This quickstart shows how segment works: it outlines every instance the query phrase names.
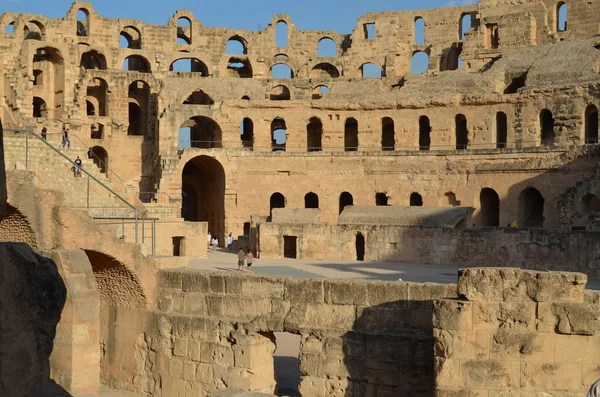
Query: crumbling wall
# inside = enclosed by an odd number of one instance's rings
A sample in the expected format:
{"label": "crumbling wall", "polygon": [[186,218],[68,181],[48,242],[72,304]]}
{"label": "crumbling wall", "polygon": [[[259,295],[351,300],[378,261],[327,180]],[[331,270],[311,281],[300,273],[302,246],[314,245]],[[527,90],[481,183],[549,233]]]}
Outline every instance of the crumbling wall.
{"label": "crumbling wall", "polygon": [[597,293],[584,290],[587,279],[583,273],[539,273],[512,269],[470,269],[459,272],[458,291],[460,299],[436,301],[434,305],[434,320],[436,396],[499,395],[537,395],[572,396],[583,395],[600,376],[600,360],[598,353],[600,308]]}

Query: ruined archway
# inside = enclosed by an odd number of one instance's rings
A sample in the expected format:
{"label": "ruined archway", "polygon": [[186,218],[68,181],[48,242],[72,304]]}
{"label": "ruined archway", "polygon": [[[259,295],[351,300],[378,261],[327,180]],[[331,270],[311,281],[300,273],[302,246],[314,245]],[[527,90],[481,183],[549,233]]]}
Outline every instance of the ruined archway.
{"label": "ruined archway", "polygon": [[103,117],[108,115],[108,85],[106,81],[100,78],[94,78],[88,83],[86,95],[86,101],[88,104],[87,114],[90,115]]}
{"label": "ruined archway", "polygon": [[277,192],[273,194],[272,194],[270,198],[270,204],[269,202],[270,208],[270,216],[272,216],[272,210],[275,208],[285,208],[286,202],[286,200],[282,193]]}
{"label": "ruined archway", "polygon": [[545,200],[539,191],[533,187],[529,187],[522,191],[519,197],[519,225],[523,227],[543,227],[545,218],[544,217],[544,206]]}
{"label": "ruined archway", "polygon": [[467,149],[468,145],[468,131],[467,120],[465,116],[461,114],[457,114],[455,118],[455,132],[456,150],[463,150]]}
{"label": "ruined archway", "polygon": [[222,245],[225,241],[225,172],[223,167],[219,161],[212,157],[202,155],[189,160],[184,167],[182,173],[182,194],[183,198],[182,209],[183,207],[182,215],[186,221],[197,222],[208,222],[208,231],[217,236],[218,240]]}
{"label": "ruined archway", "polygon": [[88,155],[90,159],[92,159],[93,163],[98,167],[101,173],[107,173],[108,169],[108,163],[109,159],[107,151],[103,147],[99,146],[94,146],[89,150]]}
{"label": "ruined archway", "polygon": [[25,243],[35,249],[38,248],[36,236],[34,231],[31,226],[29,221],[26,216],[21,213],[18,209],[7,203],[6,212],[6,216],[0,220],[0,242],[14,242]]}
{"label": "ruined archway", "polygon": [[499,220],[500,202],[498,194],[493,189],[489,188],[483,188],[480,193],[481,226],[499,226]]}
{"label": "ruined archway", "polygon": [[218,123],[209,117],[201,116],[197,116],[191,118],[181,125],[180,129],[189,128],[189,135],[190,147],[205,149],[222,148],[222,130]]}
{"label": "ruined archway", "polygon": [[356,119],[352,118],[348,118],[345,123],[344,136],[344,151],[357,151],[359,146],[358,129],[358,123]]}
{"label": "ruined archway", "polygon": [[551,111],[547,109],[543,109],[540,113],[540,120],[541,140],[541,144],[545,146],[553,145],[555,137],[554,126],[555,121]]}
{"label": "ruined archway", "polygon": [[81,57],[80,66],[81,66],[88,70],[107,70],[107,62],[105,56],[99,52],[95,50],[91,50],[84,53]]}
{"label": "ruined archway", "polygon": [[137,80],[130,84],[128,90],[128,104],[129,118],[128,135],[140,135],[145,136],[148,132],[150,100],[150,86],[145,81]]}
{"label": "ruined archway", "polygon": [[339,201],[339,214],[341,214],[345,207],[348,206],[352,206],[353,204],[353,197],[351,193],[347,192],[343,192],[340,196]]}
{"label": "ruined archway", "polygon": [[336,78],[340,77],[340,73],[338,69],[333,65],[329,63],[320,63],[313,67],[310,73],[310,79]]}
{"label": "ruined archway", "polygon": [[430,134],[431,132],[430,120],[427,116],[420,116],[419,121],[419,150],[430,150],[431,140]]}
{"label": "ruined archway", "polygon": [[33,59],[32,70],[37,71],[43,77],[36,86],[36,96],[42,97],[47,105],[46,108],[47,112],[46,116],[49,118],[60,118],[64,109],[65,79],[65,69],[64,60],[59,50],[49,47],[36,49]]}

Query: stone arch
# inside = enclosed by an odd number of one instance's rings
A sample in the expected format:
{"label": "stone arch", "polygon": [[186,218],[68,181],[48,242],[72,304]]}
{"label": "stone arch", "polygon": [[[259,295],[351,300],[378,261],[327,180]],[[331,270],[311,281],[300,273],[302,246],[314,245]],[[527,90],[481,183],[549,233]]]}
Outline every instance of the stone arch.
{"label": "stone arch", "polygon": [[345,122],[344,135],[344,151],[357,151],[359,146],[359,132],[358,123],[356,119],[352,118],[348,118]]}
{"label": "stone arch", "polygon": [[76,34],[77,36],[81,37],[85,37],[89,36],[90,32],[90,23],[89,12],[86,8],[81,8],[77,10]]}
{"label": "stone arch", "polygon": [[188,57],[190,58],[179,58],[173,61],[169,67],[169,71],[196,73],[198,73],[204,77],[209,77],[209,70],[207,66],[204,62],[197,58]]}
{"label": "stone arch", "polygon": [[567,26],[568,12],[567,5],[565,1],[559,1],[556,6],[556,29],[559,33],[567,30]]}
{"label": "stone arch", "polygon": [[270,208],[270,215],[268,216],[272,217],[272,210],[276,208],[285,208],[286,203],[286,199],[284,195],[278,192],[274,193],[270,196],[269,204]]}
{"label": "stone arch", "polygon": [[460,18],[459,25],[459,39],[464,41],[465,37],[465,33],[469,31],[473,25],[473,18],[471,14],[472,13],[463,13]]}
{"label": "stone arch", "polygon": [[586,107],[584,117],[585,143],[588,144],[598,144],[598,110],[596,106],[591,104]]}
{"label": "stone arch", "polygon": [[481,219],[480,226],[499,226],[500,204],[500,200],[498,195],[494,189],[488,188],[483,188],[480,193],[480,203]]}
{"label": "stone arch", "polygon": [[496,148],[501,149],[506,148],[507,146],[508,125],[506,113],[502,112],[497,112],[495,119],[495,138],[494,140],[496,144]]}
{"label": "stone arch", "polygon": [[348,206],[353,206],[354,202],[352,194],[348,192],[343,192],[340,194],[339,201],[339,214],[341,214],[345,207]]}
{"label": "stone arch", "polygon": [[422,74],[428,72],[429,62],[429,54],[424,51],[417,51],[412,54],[410,64],[410,71],[414,73],[418,73]]}
{"label": "stone arch", "polygon": [[581,200],[581,205],[582,211],[586,212],[587,213],[596,213],[600,212],[600,200],[596,195],[589,193],[584,196]]}
{"label": "stone arch", "polygon": [[410,206],[423,206],[423,201],[422,196],[418,193],[417,192],[413,192],[410,196],[409,203]]}
{"label": "stone arch", "polygon": [[208,222],[208,231],[217,236],[221,245],[225,242],[225,196],[226,178],[224,169],[222,165],[219,161],[212,157],[202,155],[193,158],[186,163],[182,171],[182,193],[183,197],[182,210],[184,214],[184,220],[192,222]]}
{"label": "stone arch", "polygon": [[191,19],[185,16],[182,16],[177,19],[177,44],[192,45],[192,24]]}
{"label": "stone arch", "polygon": [[195,116],[183,123],[180,129],[189,128],[190,134],[191,147],[205,149],[222,148],[222,132],[221,128],[217,122],[211,118],[203,116]]}
{"label": "stone arch", "polygon": [[290,79],[294,78],[294,73],[292,68],[288,64],[279,62],[271,66],[270,70],[271,72],[271,78],[276,79]]}
{"label": "stone arch", "polygon": [[275,26],[275,43],[277,48],[283,48],[288,46],[289,34],[289,28],[287,22],[283,20],[278,20]]}
{"label": "stone arch", "polygon": [[14,242],[29,244],[33,249],[37,249],[38,247],[36,235],[27,217],[20,212],[17,208],[7,203],[6,212],[6,216],[2,219],[0,219],[0,242]]}
{"label": "stone arch", "polygon": [[431,140],[430,134],[431,132],[430,119],[426,116],[420,116],[419,121],[419,150],[430,150]]}
{"label": "stone arch", "polygon": [[380,78],[385,76],[383,69],[378,65],[372,62],[368,62],[361,65],[359,69],[359,73],[361,78]]}
{"label": "stone arch", "polygon": [[547,109],[543,109],[540,113],[539,119],[540,119],[541,144],[545,146],[550,146],[554,144],[555,136],[554,127],[555,121],[551,111]]}
{"label": "stone arch", "polygon": [[545,219],[544,216],[544,208],[545,200],[541,193],[536,189],[532,187],[525,188],[519,196],[519,224],[523,227],[543,227]]}
{"label": "stone arch", "polygon": [[304,200],[305,204],[305,208],[310,209],[318,209],[319,207],[319,198],[317,194],[313,192],[310,192],[305,195]]}
{"label": "stone arch", "polygon": [[317,117],[311,117],[307,126],[307,152],[313,152],[322,151],[322,147],[323,127],[322,121]]}
{"label": "stone arch", "polygon": [[94,146],[88,151],[88,156],[99,169],[101,173],[106,174],[109,168],[109,159],[108,152],[103,147],[99,146]]}
{"label": "stone arch", "polygon": [[383,117],[381,120],[381,145],[382,151],[391,151],[395,150],[395,133],[394,120],[389,117]]}
{"label": "stone arch", "polygon": [[63,57],[58,49],[51,47],[40,47],[34,51],[33,61],[31,66],[31,70],[40,70],[44,78],[43,84],[44,88],[44,100],[47,105],[46,108],[48,112],[47,116],[50,118],[60,118],[64,109],[65,77],[65,66]]}
{"label": "stone arch", "polygon": [[214,104],[214,100],[207,94],[202,90],[196,90],[190,94],[183,102],[184,105],[210,105]]}
{"label": "stone arch", "polygon": [[133,26],[127,26],[122,29],[119,36],[123,39],[120,43],[120,48],[138,49],[142,49],[142,37],[139,29]]}
{"label": "stone arch", "polygon": [[84,67],[85,69],[92,70],[107,70],[107,62],[105,56],[100,52],[95,50],[91,50],[82,54],[80,62],[80,66]]}
{"label": "stone arch", "polygon": [[275,85],[271,90],[269,95],[269,99],[273,101],[290,100],[291,98],[291,94],[289,88],[284,85]]}
{"label": "stone arch", "polygon": [[40,22],[35,20],[31,20],[25,24],[23,29],[24,35],[24,40],[31,40],[44,41],[46,36],[46,30],[44,25]]}
{"label": "stone arch", "polygon": [[426,28],[425,22],[423,18],[419,16],[416,16],[414,22],[414,27],[413,31],[414,35],[414,44],[420,45],[425,44],[425,26]]}
{"label": "stone arch", "polygon": [[33,108],[32,117],[42,117],[47,118],[48,116],[47,106],[46,102],[42,98],[35,96],[33,98],[33,103],[32,101]]}
{"label": "stone arch", "polygon": [[[107,83],[104,79],[98,78],[94,78],[87,84],[86,97],[86,103],[88,103],[88,115],[104,117],[104,116],[108,116],[108,96],[109,88]],[[92,105],[94,111],[90,114],[89,106]]]}
{"label": "stone arch", "polygon": [[123,65],[123,69],[129,71],[135,71],[145,73],[151,73],[151,68],[150,64],[146,58],[140,55],[130,55],[124,59]]}
{"label": "stone arch", "polygon": [[225,77],[229,77],[252,78],[253,74],[252,67],[250,61],[246,58],[236,57],[230,57],[227,63],[226,68],[224,74]]}
{"label": "stone arch", "polygon": [[286,123],[284,119],[280,117],[277,117],[271,121],[271,143],[272,151],[286,151],[287,131],[287,127]]}
{"label": "stone arch", "polygon": [[329,87],[325,85],[318,85],[313,89],[312,98],[313,100],[322,98],[326,93],[330,91]]}
{"label": "stone arch", "polygon": [[333,65],[329,63],[324,62],[318,64],[313,67],[310,73],[310,79],[319,79],[336,78],[340,77],[340,73],[338,69]]}
{"label": "stone arch", "polygon": [[248,48],[247,41],[242,37],[238,35],[234,35],[228,39],[225,45],[225,53],[233,55],[246,55],[248,52]]}
{"label": "stone arch", "polygon": [[253,120],[247,117],[242,120],[240,127],[240,136],[242,143],[243,147],[249,148],[253,148],[254,138],[254,125]]}
{"label": "stone arch", "polygon": [[455,145],[456,150],[467,150],[469,142],[468,141],[468,128],[467,121],[466,117],[462,114],[457,114],[455,117]]}
{"label": "stone arch", "polygon": [[128,104],[129,116],[128,135],[133,135],[146,136],[148,132],[150,101],[150,87],[148,83],[142,80],[136,80],[129,85],[128,90]]}
{"label": "stone arch", "polygon": [[337,57],[337,46],[336,41],[329,37],[324,37],[319,40],[317,50],[317,57],[326,58]]}
{"label": "stone arch", "polygon": [[100,295],[100,299],[103,304],[112,307],[144,308],[147,304],[147,299],[136,275],[131,272],[125,265],[113,257],[98,251],[88,250],[84,250],[91,264]]}
{"label": "stone arch", "polygon": [[15,22],[13,21],[9,23],[8,23],[5,28],[4,31],[6,34],[12,35],[14,34],[14,30]]}
{"label": "stone arch", "polygon": [[101,123],[92,123],[90,127],[90,138],[100,140],[104,139],[104,125]]}

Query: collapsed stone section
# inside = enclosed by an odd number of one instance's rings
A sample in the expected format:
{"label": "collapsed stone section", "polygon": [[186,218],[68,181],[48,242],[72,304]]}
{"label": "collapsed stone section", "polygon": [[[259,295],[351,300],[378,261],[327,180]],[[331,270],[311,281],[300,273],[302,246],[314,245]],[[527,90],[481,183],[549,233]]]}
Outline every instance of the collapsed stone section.
{"label": "collapsed stone section", "polygon": [[435,301],[433,318],[436,396],[466,396],[537,395],[544,392],[554,396],[574,396],[586,392],[594,381],[600,377],[600,357],[597,347],[600,341],[600,310],[598,293],[584,290],[588,278],[583,274],[554,272],[542,273],[517,269],[503,269],[489,268],[464,270],[459,273],[458,292],[460,298]]}

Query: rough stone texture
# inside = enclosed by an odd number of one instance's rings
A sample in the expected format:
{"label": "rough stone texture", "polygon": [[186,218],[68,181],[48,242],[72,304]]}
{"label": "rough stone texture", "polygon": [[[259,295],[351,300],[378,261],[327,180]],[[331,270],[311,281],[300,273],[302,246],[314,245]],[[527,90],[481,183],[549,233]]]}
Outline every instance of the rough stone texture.
{"label": "rough stone texture", "polygon": [[19,397],[24,396],[38,397],[47,396],[71,396],[67,392],[50,379],[50,371],[49,358],[53,348],[53,342],[66,298],[65,286],[53,261],[38,255],[27,245],[16,243],[1,243],[0,248],[0,395]]}
{"label": "rough stone texture", "polygon": [[584,394],[599,375],[600,361],[597,349],[600,309],[597,303],[589,303],[585,292],[586,276],[576,273],[533,272],[516,269],[501,269],[488,268],[460,270],[458,285],[459,300],[441,300],[435,302],[433,317],[436,396],[553,396],[570,397]]}
{"label": "rough stone texture", "polygon": [[1,117],[0,119],[0,221],[2,221],[6,215],[6,208],[7,194],[6,187],[5,164],[4,158],[3,135],[3,127]]}
{"label": "rough stone texture", "polygon": [[376,207],[358,206],[349,206],[344,209],[338,219],[338,224],[343,225],[379,225],[412,226],[434,226],[455,228],[459,223],[463,222],[465,227],[471,223],[471,216],[475,209],[468,207],[451,207],[447,208],[439,207],[418,207],[380,206]]}

